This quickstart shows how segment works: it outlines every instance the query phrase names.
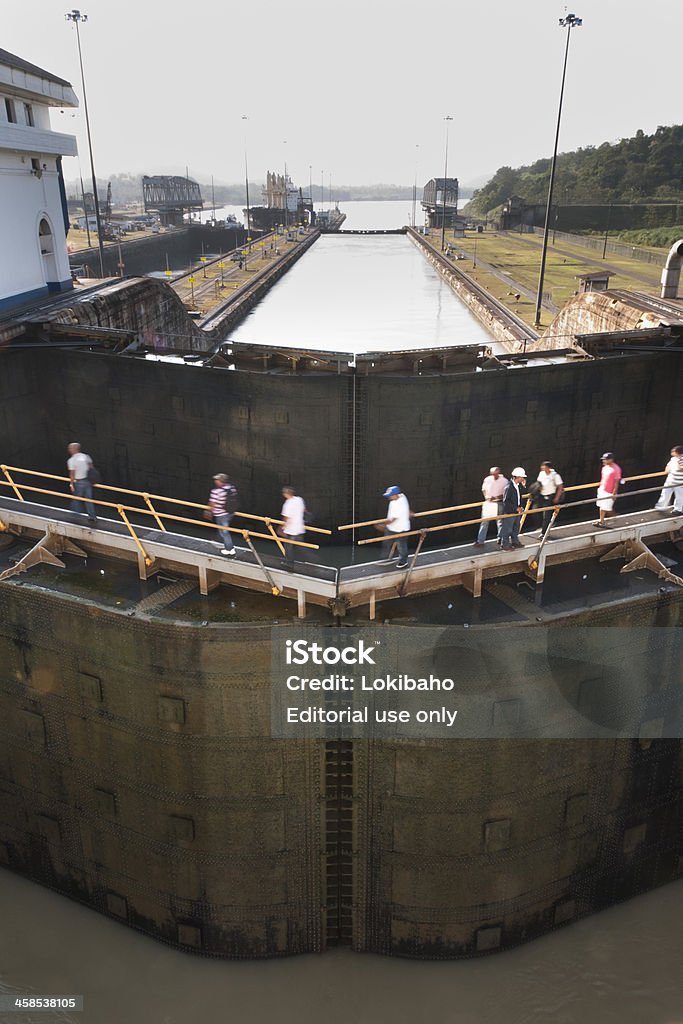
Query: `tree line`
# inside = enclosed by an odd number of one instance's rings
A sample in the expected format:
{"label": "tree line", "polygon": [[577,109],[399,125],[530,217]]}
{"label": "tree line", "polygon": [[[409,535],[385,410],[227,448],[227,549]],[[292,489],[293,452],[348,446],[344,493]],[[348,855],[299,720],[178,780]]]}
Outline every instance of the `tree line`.
{"label": "tree line", "polygon": [[[649,201],[677,200],[683,198],[683,125],[659,126],[654,134],[646,135],[641,129],[632,137],[621,140],[614,144],[606,142],[596,147],[591,146],[558,155],[553,202],[559,205],[578,203],[635,203]],[[514,169],[508,166],[500,167],[487,184],[476,191],[466,211],[471,215],[483,217],[512,196],[518,196],[530,203],[546,203],[551,159],[543,158],[530,165]]]}

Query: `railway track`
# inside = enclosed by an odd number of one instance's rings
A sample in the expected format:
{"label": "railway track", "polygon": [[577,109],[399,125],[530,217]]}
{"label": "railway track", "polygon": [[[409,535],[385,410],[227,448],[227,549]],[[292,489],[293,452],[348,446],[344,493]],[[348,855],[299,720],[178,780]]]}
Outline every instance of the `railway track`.
{"label": "railway track", "polygon": [[430,242],[415,233],[411,229],[409,233],[414,240],[428,250],[434,260],[446,274],[458,278],[469,291],[476,296],[481,305],[487,309],[500,321],[504,322],[516,339],[525,342],[535,342],[539,337],[538,333],[500,301],[466,274],[453,265],[451,261],[437,250]]}
{"label": "railway track", "polygon": [[642,292],[617,289],[611,289],[609,293],[632,305],[634,301],[647,310],[656,313],[668,320],[683,321],[683,304],[677,304]]}

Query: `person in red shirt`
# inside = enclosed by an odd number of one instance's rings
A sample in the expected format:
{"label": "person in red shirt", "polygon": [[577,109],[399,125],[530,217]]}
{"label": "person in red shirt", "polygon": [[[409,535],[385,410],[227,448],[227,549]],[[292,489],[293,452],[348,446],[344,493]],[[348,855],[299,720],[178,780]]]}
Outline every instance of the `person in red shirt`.
{"label": "person in red shirt", "polygon": [[614,515],[614,505],[622,475],[622,469],[616,464],[613,452],[605,452],[602,457],[602,467],[600,483],[597,492],[596,504],[600,513],[600,519],[594,525],[601,528],[606,528],[605,519]]}

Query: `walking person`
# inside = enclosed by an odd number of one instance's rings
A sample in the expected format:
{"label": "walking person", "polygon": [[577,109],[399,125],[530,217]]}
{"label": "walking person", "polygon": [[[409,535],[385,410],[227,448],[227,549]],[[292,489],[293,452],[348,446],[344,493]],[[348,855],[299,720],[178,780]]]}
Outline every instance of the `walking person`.
{"label": "walking person", "polygon": [[537,499],[538,507],[546,506],[542,516],[541,537],[545,534],[551,522],[554,507],[558,505],[562,499],[564,491],[564,484],[561,476],[553,467],[552,462],[545,460],[540,465],[540,469],[537,479],[540,489]]}
{"label": "walking person", "polygon": [[605,519],[614,516],[614,505],[622,475],[621,467],[615,463],[614,452],[605,452],[601,458],[602,464],[601,477],[597,492],[596,504],[600,512],[599,520],[592,525],[601,528],[608,528]]}
{"label": "walking person", "polygon": [[[659,512],[665,512],[683,513],[683,445],[676,445],[671,450],[671,457],[665,468],[667,475],[662,491],[654,508]],[[673,502],[673,510],[670,508]]]}
{"label": "walking person", "polygon": [[[408,546],[406,537],[398,537],[394,535],[410,531],[410,511],[408,499],[397,485],[392,485],[385,490],[383,497],[388,498],[389,502],[384,529],[385,540],[382,545],[383,562],[388,565],[396,560],[396,568],[401,569],[406,568],[408,564]],[[391,553],[395,544],[396,555]]]}
{"label": "walking person", "polygon": [[[295,541],[303,541],[305,536],[305,520],[306,506],[303,498],[297,494],[293,487],[287,486],[282,488],[282,495],[285,500],[281,512],[281,516],[284,521],[278,531],[282,537]],[[288,544],[285,548],[285,555],[282,561],[282,567],[288,571],[294,571],[294,556],[295,550],[293,546]]]}
{"label": "walking person", "polygon": [[[484,498],[482,506],[482,519],[488,519],[500,513],[500,507],[508,480],[502,473],[500,467],[495,466],[490,468],[489,475],[483,479],[481,490]],[[474,547],[484,547],[487,538],[490,521],[481,521],[479,528],[477,538],[474,543]],[[496,522],[498,539],[500,537],[502,520],[498,519]]]}
{"label": "walking person", "polygon": [[219,527],[218,532],[223,544],[221,554],[231,557],[235,557],[236,551],[231,535],[228,528],[232,518],[238,507],[238,494],[237,489],[229,480],[228,476],[222,472],[213,476],[214,486],[210,493],[206,512],[207,518],[212,518]]}
{"label": "walking person", "polygon": [[522,489],[526,483],[526,471],[521,467],[516,467],[512,472],[510,480],[504,492],[502,510],[504,515],[509,517],[502,519],[501,536],[501,546],[503,551],[510,551],[524,546],[519,540],[521,517],[523,511],[522,500]]}
{"label": "walking person", "polygon": [[[68,445],[68,456],[67,465],[70,481],[70,490],[75,498],[93,499],[93,485],[90,478],[90,474],[94,467],[92,458],[81,450],[80,443],[74,442]],[[87,515],[88,521],[91,526],[96,525],[97,521],[95,507],[91,501],[71,500],[71,510]]]}

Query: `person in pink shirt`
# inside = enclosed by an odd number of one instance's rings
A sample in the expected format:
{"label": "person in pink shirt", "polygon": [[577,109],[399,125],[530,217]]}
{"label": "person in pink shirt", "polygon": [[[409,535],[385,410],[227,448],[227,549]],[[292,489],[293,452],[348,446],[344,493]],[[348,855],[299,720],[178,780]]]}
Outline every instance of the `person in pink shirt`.
{"label": "person in pink shirt", "polygon": [[614,505],[622,475],[622,469],[616,464],[613,452],[605,452],[602,457],[602,467],[600,483],[597,492],[596,504],[599,510],[600,518],[594,525],[601,528],[606,528],[605,519],[614,515]]}

